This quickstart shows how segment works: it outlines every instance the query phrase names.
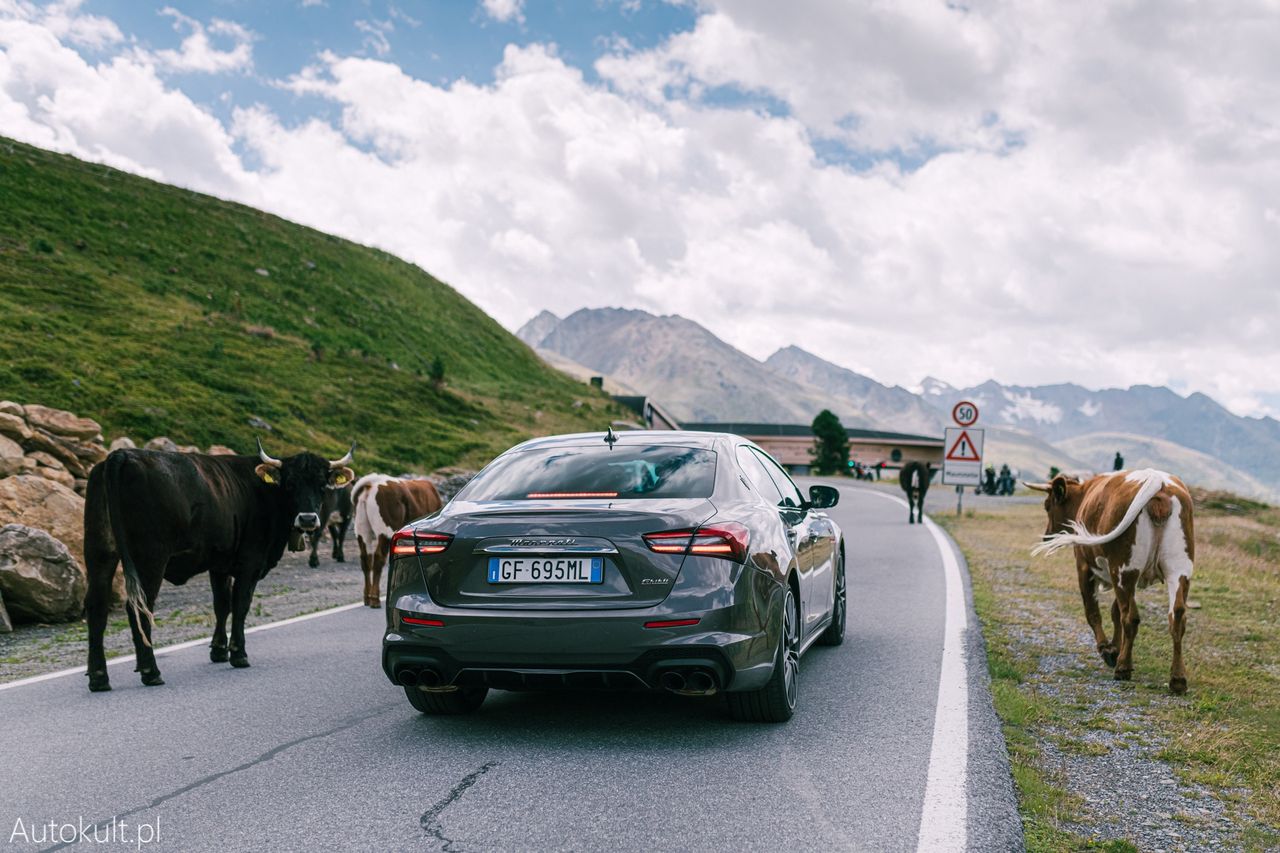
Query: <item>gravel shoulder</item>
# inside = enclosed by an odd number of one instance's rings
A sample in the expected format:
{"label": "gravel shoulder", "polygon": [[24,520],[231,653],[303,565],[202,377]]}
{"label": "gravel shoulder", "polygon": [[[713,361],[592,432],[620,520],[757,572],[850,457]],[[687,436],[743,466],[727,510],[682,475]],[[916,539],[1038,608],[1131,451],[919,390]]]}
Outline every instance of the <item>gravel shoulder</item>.
{"label": "gravel shoulder", "polygon": [[[246,623],[249,627],[359,601],[363,582],[352,536],[346,544],[347,563],[332,561],[327,537],[321,544],[321,564],[314,570],[307,565],[308,552],[286,553],[282,560],[257,586],[253,606]],[[83,665],[87,654],[87,626],[82,620],[73,623],[16,625],[12,633],[0,635],[0,683]],[[157,622],[153,639],[157,647],[211,636],[214,623],[211,593],[207,575],[199,575],[183,586],[163,583],[155,610]],[[127,617],[121,608],[112,612],[104,639],[108,658],[134,652]]]}

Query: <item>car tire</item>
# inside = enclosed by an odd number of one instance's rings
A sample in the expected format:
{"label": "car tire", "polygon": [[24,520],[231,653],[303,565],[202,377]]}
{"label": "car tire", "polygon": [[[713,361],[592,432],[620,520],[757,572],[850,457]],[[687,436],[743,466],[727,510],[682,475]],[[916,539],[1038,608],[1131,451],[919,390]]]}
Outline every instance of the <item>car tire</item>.
{"label": "car tire", "polygon": [[458,715],[471,713],[477,710],[485,700],[488,692],[488,687],[462,688],[452,692],[426,692],[415,686],[406,686],[404,690],[411,705],[421,713],[431,715]]}
{"label": "car tire", "polygon": [[820,643],[827,646],[840,646],[844,640],[847,617],[847,595],[845,565],[845,558],[841,553],[837,559],[834,584],[834,601],[831,622],[819,638]]}
{"label": "car tire", "polygon": [[729,712],[734,719],[749,722],[785,722],[791,719],[798,703],[799,675],[799,619],[795,597],[788,584],[783,604],[783,624],[775,657],[774,671],[766,685],[756,691],[730,692],[726,694]]}

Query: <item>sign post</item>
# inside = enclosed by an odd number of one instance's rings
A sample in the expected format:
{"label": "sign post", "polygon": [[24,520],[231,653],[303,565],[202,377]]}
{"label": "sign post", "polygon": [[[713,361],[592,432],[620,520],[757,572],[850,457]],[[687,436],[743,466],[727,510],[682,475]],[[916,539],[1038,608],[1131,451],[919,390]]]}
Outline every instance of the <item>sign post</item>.
{"label": "sign post", "polygon": [[943,484],[956,486],[957,496],[957,516],[962,515],[962,503],[963,487],[967,485],[977,486],[981,485],[984,435],[984,430],[973,428],[978,419],[979,413],[977,406],[969,401],[962,401],[953,408],[952,416],[958,427],[946,427],[944,436]]}

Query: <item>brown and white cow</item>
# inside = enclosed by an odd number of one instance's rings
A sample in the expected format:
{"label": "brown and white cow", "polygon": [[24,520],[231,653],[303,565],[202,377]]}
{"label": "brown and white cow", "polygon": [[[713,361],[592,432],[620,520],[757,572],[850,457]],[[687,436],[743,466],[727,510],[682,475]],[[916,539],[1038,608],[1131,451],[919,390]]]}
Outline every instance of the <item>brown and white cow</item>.
{"label": "brown and white cow", "polygon": [[[1152,468],[1098,475],[1082,483],[1074,477],[1058,476],[1049,484],[1026,484],[1030,488],[1048,493],[1044,504],[1049,519],[1042,543],[1033,548],[1032,554],[1051,553],[1066,547],[1073,547],[1086,618],[1095,635],[1098,651],[1109,666],[1114,666],[1115,680],[1131,679],[1133,647],[1141,617],[1134,592],[1160,579],[1166,584],[1169,602],[1168,621],[1174,647],[1169,688],[1175,694],[1185,693],[1187,684],[1182,652],[1188,597],[1194,559],[1193,508],[1190,493],[1178,478]],[[1116,591],[1112,606],[1113,640],[1108,641],[1098,609],[1097,585]]]}
{"label": "brown and white cow", "polygon": [[375,608],[380,606],[380,592],[382,571],[388,560],[392,536],[399,529],[409,522],[436,513],[442,506],[442,501],[434,484],[427,480],[399,479],[380,474],[369,474],[359,479],[355,484],[352,495],[355,526],[365,584],[364,604]]}

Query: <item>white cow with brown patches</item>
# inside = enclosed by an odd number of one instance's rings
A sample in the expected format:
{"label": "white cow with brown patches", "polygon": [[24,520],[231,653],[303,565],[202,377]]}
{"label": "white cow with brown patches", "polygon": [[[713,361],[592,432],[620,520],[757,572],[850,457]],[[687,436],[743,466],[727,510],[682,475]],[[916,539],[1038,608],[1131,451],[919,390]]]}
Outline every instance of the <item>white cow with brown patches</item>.
{"label": "white cow with brown patches", "polygon": [[443,504],[435,485],[431,481],[400,479],[380,474],[368,474],[356,481],[352,494],[354,522],[360,554],[361,566],[365,581],[364,602],[368,607],[379,607],[382,570],[388,560],[392,538],[395,532],[410,522],[437,512]]}
{"label": "white cow with brown patches", "polygon": [[[1082,483],[1074,477],[1059,476],[1047,484],[1025,484],[1030,488],[1048,493],[1044,504],[1049,519],[1043,542],[1033,549],[1033,554],[1050,553],[1066,547],[1074,548],[1079,584],[1087,620],[1095,635],[1098,651],[1120,681],[1131,679],[1133,646],[1140,620],[1135,591],[1159,580],[1165,582],[1169,600],[1168,621],[1174,647],[1169,689],[1176,694],[1186,693],[1187,682],[1181,649],[1194,559],[1193,509],[1190,493],[1177,477],[1152,469],[1098,475]],[[1112,606],[1113,640],[1108,641],[1099,612],[1096,585],[1116,591]]]}

